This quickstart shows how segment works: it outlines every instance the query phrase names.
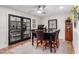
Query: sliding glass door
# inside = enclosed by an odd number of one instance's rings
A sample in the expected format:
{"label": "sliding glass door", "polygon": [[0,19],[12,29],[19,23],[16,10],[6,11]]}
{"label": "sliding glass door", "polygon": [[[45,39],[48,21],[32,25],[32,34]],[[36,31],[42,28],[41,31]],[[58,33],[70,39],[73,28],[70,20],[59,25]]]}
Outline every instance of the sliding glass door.
{"label": "sliding glass door", "polygon": [[16,43],[20,41],[25,40],[32,37],[30,35],[31,33],[31,19],[29,18],[27,18],[19,16],[13,15],[9,15],[9,45],[15,43]]}

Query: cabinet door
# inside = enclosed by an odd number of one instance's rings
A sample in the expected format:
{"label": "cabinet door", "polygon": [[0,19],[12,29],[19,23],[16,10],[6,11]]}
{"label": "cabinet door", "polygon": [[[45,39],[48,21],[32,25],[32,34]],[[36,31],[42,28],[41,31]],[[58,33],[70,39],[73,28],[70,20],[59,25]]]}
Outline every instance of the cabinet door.
{"label": "cabinet door", "polygon": [[22,25],[23,32],[22,30],[23,34],[23,39],[25,39],[31,37],[30,34],[31,36],[31,22],[29,18],[27,19],[28,18],[24,18],[23,21],[23,27]]}
{"label": "cabinet door", "polygon": [[66,23],[65,26],[65,39],[68,41],[72,41],[73,39],[73,35],[72,31],[73,33],[72,24],[70,23]]}

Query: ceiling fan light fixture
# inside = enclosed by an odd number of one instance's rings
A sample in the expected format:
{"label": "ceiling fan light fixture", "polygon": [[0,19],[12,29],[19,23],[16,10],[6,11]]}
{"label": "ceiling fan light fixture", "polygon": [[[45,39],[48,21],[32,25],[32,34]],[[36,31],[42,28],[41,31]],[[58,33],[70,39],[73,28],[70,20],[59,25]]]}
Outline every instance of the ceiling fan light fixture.
{"label": "ceiling fan light fixture", "polygon": [[41,14],[43,12],[41,10],[37,10],[37,13]]}
{"label": "ceiling fan light fixture", "polygon": [[47,6],[42,5],[40,6],[38,6],[37,13],[42,14],[44,12],[44,8]]}
{"label": "ceiling fan light fixture", "polygon": [[59,7],[61,11],[62,10],[65,8],[62,6]]}
{"label": "ceiling fan light fixture", "polygon": [[43,10],[43,7],[39,7],[40,10]]}

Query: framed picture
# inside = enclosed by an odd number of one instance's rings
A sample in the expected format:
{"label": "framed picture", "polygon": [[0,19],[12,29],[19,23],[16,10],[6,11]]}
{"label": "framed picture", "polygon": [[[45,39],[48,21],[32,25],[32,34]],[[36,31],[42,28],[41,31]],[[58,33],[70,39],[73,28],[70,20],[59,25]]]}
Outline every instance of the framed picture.
{"label": "framed picture", "polygon": [[53,31],[57,29],[57,19],[50,19],[52,20],[48,20],[48,27],[49,31]]}

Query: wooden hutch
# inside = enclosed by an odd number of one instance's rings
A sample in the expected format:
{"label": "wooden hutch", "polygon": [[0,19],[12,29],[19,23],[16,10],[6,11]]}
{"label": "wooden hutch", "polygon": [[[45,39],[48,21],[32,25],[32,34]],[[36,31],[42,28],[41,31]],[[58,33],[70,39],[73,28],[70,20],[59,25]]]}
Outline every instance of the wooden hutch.
{"label": "wooden hutch", "polygon": [[65,40],[67,41],[71,41],[72,43],[73,39],[73,27],[71,19],[68,17],[66,21],[65,19]]}

